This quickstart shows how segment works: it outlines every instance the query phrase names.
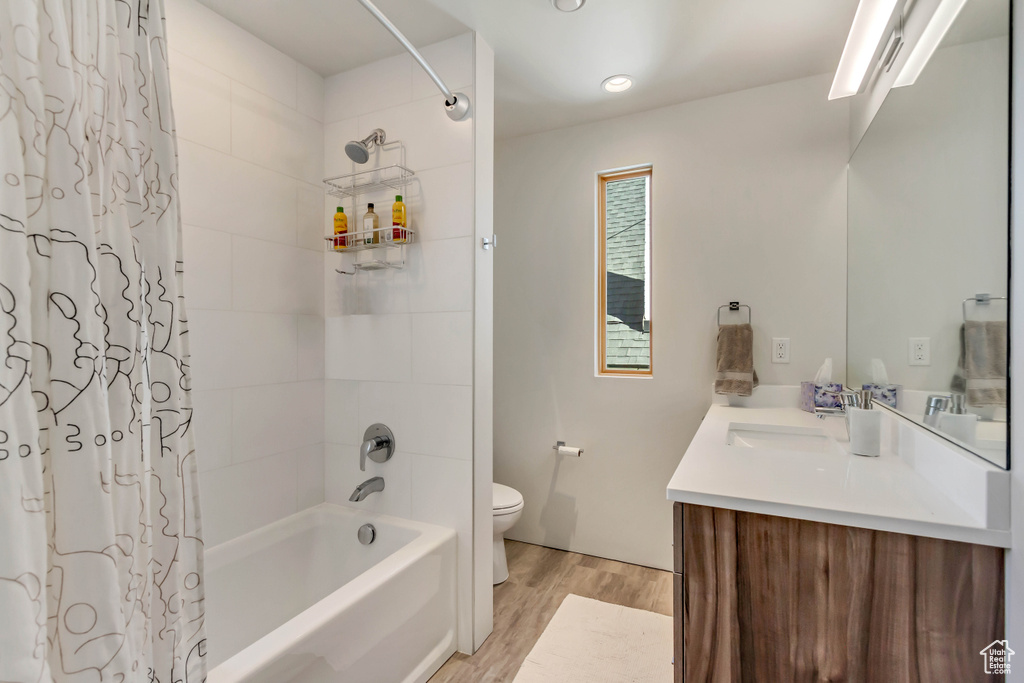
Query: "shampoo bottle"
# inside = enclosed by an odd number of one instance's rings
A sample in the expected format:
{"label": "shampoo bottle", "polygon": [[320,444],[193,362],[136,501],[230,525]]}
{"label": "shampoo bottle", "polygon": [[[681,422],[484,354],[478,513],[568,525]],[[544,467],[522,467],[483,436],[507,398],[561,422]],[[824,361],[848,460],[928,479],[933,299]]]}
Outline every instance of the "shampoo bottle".
{"label": "shampoo bottle", "polygon": [[364,244],[375,244],[379,243],[379,217],[374,211],[374,203],[368,203],[368,212],[364,215],[362,223],[362,237]]}
{"label": "shampoo bottle", "polygon": [[407,215],[406,208],[401,195],[396,195],[395,202],[392,207],[392,241],[395,243],[405,243],[407,240]]}
{"label": "shampoo bottle", "polygon": [[337,211],[334,217],[334,235],[333,246],[335,250],[341,250],[347,248],[347,239],[348,225],[347,216],[344,214],[343,207],[337,207]]}

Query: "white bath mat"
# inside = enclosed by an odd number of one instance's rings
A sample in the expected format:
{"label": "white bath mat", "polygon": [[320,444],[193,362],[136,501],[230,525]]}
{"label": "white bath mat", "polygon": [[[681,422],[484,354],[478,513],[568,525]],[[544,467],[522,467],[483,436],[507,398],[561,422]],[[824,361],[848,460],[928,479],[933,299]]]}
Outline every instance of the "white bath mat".
{"label": "white bath mat", "polygon": [[522,665],[513,683],[671,683],[673,678],[672,656],[673,646],[673,627],[671,617],[643,610],[624,607],[570,594],[564,600]]}

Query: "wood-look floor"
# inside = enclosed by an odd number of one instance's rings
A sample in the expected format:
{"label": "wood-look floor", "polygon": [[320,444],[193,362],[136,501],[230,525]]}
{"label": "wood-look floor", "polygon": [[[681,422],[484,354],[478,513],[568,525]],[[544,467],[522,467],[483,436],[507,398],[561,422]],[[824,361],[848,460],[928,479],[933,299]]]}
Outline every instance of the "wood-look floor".
{"label": "wood-look floor", "polygon": [[455,653],[431,679],[428,683],[505,683],[510,682],[565,597],[570,593],[611,603],[672,615],[672,573],[524,543],[505,540],[510,576],[508,580],[494,589],[494,630],[481,648],[472,656]]}

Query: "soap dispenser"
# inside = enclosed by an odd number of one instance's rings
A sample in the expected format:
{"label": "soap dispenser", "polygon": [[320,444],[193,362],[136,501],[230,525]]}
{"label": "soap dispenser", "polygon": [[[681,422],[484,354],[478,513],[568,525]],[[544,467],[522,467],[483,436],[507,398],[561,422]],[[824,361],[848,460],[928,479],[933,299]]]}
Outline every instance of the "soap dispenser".
{"label": "soap dispenser", "polygon": [[846,406],[846,421],[850,438],[851,454],[873,457],[881,456],[881,426],[882,416],[880,411],[873,409],[873,395],[870,389],[859,392],[859,407],[852,405]]}
{"label": "soap dispenser", "polygon": [[965,395],[955,393],[950,396],[950,406],[948,412],[939,413],[937,428],[951,437],[969,445],[975,445],[977,436],[977,429],[978,415],[967,412],[966,407]]}

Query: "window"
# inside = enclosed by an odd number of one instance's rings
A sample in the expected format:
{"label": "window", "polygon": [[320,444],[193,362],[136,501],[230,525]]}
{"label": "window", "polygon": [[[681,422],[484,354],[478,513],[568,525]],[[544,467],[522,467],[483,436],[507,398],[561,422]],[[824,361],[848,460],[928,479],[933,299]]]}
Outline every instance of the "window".
{"label": "window", "polygon": [[598,219],[597,223],[598,277],[597,335],[598,339],[598,373],[604,375],[652,375],[651,274],[651,231],[650,212],[652,168],[646,167],[598,175]]}

